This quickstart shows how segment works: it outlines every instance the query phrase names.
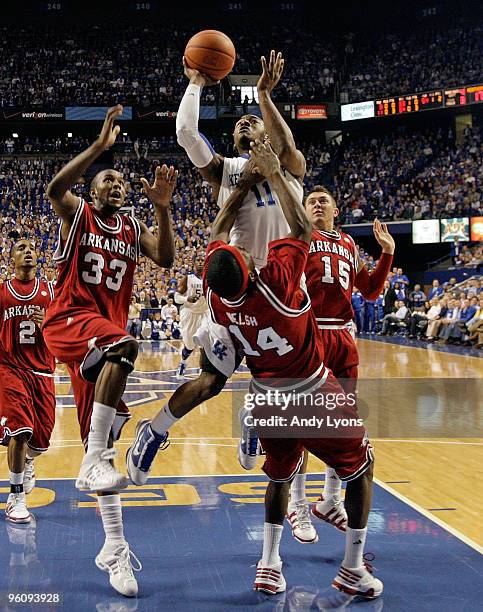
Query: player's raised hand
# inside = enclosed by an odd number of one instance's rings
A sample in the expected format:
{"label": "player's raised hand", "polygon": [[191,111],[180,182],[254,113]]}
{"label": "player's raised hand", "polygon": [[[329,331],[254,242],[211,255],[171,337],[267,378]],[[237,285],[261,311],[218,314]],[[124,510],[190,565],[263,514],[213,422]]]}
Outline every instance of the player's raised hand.
{"label": "player's raised hand", "polygon": [[45,317],[45,309],[39,308],[41,307],[36,307],[35,311],[30,315],[29,319],[33,321],[40,328],[42,324]]}
{"label": "player's raised hand", "polygon": [[374,235],[377,241],[381,245],[383,253],[394,254],[395,248],[395,242],[393,238],[389,232],[385,223],[381,223],[378,219],[375,219],[373,226]]}
{"label": "player's raised hand", "polygon": [[168,208],[170,204],[171,199],[178,177],[178,171],[172,166],[168,167],[165,163],[164,165],[156,167],[154,183],[151,186],[145,177],[140,179],[143,186],[143,190],[156,207],[163,208]]}
{"label": "player's raised hand", "polygon": [[120,125],[114,125],[114,121],[123,113],[123,106],[119,104],[108,109],[102,128],[101,132],[97,140],[97,144],[104,149],[109,149],[114,143],[120,131]]}
{"label": "player's raised hand", "polygon": [[184,72],[185,76],[189,79],[190,83],[198,85],[202,87],[206,85],[215,85],[219,83],[219,80],[215,80],[208,76],[202,73],[195,69],[189,67],[184,56],[183,55],[183,60]]}
{"label": "player's raised hand", "polygon": [[265,56],[261,56],[261,61],[262,73],[257,84],[258,92],[266,92],[270,93],[279,81],[283,72],[284,64],[284,60],[280,51],[276,54],[275,50],[271,50],[268,64]]}
{"label": "player's raised hand", "polygon": [[252,157],[247,161],[244,167],[238,182],[238,186],[242,188],[250,188],[257,183],[262,181],[264,177],[262,174],[260,174]]}
{"label": "player's raised hand", "polygon": [[254,163],[258,172],[264,177],[268,178],[280,170],[281,167],[279,159],[273,150],[269,142],[261,142],[259,139],[251,142],[250,156]]}

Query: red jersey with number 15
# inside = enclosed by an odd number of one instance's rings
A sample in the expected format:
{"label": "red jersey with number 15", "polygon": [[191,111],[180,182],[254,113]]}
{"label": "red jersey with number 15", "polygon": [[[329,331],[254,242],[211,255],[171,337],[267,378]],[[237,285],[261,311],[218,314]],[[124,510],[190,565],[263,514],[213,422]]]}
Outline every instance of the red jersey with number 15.
{"label": "red jersey with number 15", "polygon": [[109,320],[117,323],[122,327],[126,326],[135,270],[139,255],[140,225],[136,219],[128,215],[116,214],[108,218],[101,218],[91,204],[82,199],[73,219],[67,240],[63,241],[61,237],[62,222],[59,231],[59,242],[54,257],[58,267],[59,274],[55,289],[55,296],[47,315],[48,321],[57,316],[66,316],[75,314],[78,309],[87,309],[100,314]]}
{"label": "red jersey with number 15", "polygon": [[312,301],[312,306],[319,326],[332,325],[343,325],[353,319],[353,312],[351,302],[352,291],[358,270],[359,262],[358,250],[351,236],[341,232],[335,231],[329,232],[313,229],[307,262],[305,270],[307,289]]}
{"label": "red jersey with number 15", "polygon": [[[306,264],[309,247],[308,243],[295,239],[288,238],[270,242],[267,263],[260,271],[254,284],[236,302],[221,298],[212,292],[205,283],[205,290],[212,320],[228,329],[236,348],[243,350],[248,367],[255,378],[280,378],[305,380],[309,378],[322,378],[326,370],[323,361],[323,348],[309,296],[299,285]],[[205,262],[205,275],[210,254],[225,243],[216,240],[208,246]]]}
{"label": "red jersey with number 15", "polygon": [[36,372],[53,373],[55,369],[55,362],[54,358],[47,348],[40,327],[29,317],[35,312],[36,308],[46,309],[53,298],[54,292],[52,283],[36,278],[30,281],[21,281],[15,278],[0,285],[0,363],[12,367]]}

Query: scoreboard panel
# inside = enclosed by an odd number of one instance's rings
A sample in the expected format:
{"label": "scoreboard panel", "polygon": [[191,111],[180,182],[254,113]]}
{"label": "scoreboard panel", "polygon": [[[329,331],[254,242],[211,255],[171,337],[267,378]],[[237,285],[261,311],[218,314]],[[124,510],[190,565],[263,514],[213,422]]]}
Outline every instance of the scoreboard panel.
{"label": "scoreboard panel", "polygon": [[444,95],[444,103],[445,107],[454,107],[483,102],[483,85],[472,85],[474,86],[460,87],[445,90]]}
{"label": "scoreboard panel", "polygon": [[442,90],[436,90],[432,91],[380,99],[375,101],[375,115],[376,117],[397,115],[441,108],[443,108],[443,101],[444,99]]}

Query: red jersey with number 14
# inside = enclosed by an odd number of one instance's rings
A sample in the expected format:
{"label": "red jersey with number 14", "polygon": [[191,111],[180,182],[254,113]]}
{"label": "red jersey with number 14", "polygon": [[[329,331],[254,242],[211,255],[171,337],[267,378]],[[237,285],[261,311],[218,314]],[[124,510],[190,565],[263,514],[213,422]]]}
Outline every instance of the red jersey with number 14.
{"label": "red jersey with number 14", "polygon": [[39,326],[30,318],[37,308],[46,309],[51,302],[54,293],[52,283],[36,278],[30,281],[21,281],[15,278],[0,285],[0,363],[12,367],[36,372],[53,373],[55,369],[55,359],[48,350]]}
{"label": "red jersey with number 14", "polygon": [[307,289],[312,301],[312,306],[319,326],[330,325],[343,325],[353,319],[353,312],[351,302],[352,291],[358,270],[358,251],[352,237],[342,232],[335,231],[329,232],[313,229],[307,262],[305,270]]}
{"label": "red jersey with number 14", "polygon": [[[205,290],[212,320],[227,328],[233,340],[235,347],[243,351],[248,367],[255,378],[277,378],[306,380],[322,377],[326,369],[323,363],[323,349],[309,296],[300,286],[301,277],[306,264],[309,246],[305,241],[287,238],[270,242],[267,263],[260,271],[254,284],[237,301],[230,301],[219,297],[208,288],[205,280]],[[211,252],[226,243],[215,241],[209,245],[206,253],[205,274]]]}
{"label": "red jersey with number 14", "polygon": [[73,315],[80,308],[90,310],[101,315],[122,327],[126,326],[135,270],[139,253],[140,227],[138,222],[133,216],[116,214],[108,218],[101,218],[90,204],[81,199],[80,204],[74,216],[67,240],[63,241],[61,237],[62,222],[59,231],[59,242],[54,258],[58,266],[59,274],[55,289],[55,296],[46,318],[50,320],[55,317]]}

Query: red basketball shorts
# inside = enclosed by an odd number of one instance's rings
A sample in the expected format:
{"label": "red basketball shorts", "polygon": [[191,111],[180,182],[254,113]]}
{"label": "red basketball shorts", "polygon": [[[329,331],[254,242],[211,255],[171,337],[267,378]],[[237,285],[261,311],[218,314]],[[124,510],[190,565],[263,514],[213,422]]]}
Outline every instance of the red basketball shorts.
{"label": "red basketball shorts", "polygon": [[[104,351],[133,338],[123,328],[107,319],[98,313],[83,309],[77,309],[51,319],[47,318],[43,328],[43,334],[47,345],[52,354],[61,362],[66,364],[70,375],[77,410],[82,440],[85,446],[89,432],[95,392],[95,384],[84,379],[82,375],[82,364],[86,356],[96,347]],[[117,408],[116,418],[113,427],[113,439],[118,440],[123,425],[131,416],[125,403],[121,400]]]}
{"label": "red basketball shorts", "polygon": [[357,347],[349,329],[345,328],[343,329],[319,329],[322,341],[324,352],[324,362],[326,366],[330,368],[332,372],[346,391],[354,390],[358,376],[358,369],[359,359]]}
{"label": "red basketball shorts", "polygon": [[10,438],[25,432],[29,437],[28,444],[31,449],[38,451],[45,451],[49,447],[51,435],[55,422],[55,406],[56,408],[54,377],[50,376],[37,374],[0,364],[0,442],[6,442]]}
{"label": "red basketball shorts", "polygon": [[[317,414],[325,419],[324,425],[319,429],[308,431],[302,428],[292,427],[288,430],[278,429],[285,437],[268,437],[260,436],[261,445],[266,454],[266,459],[262,469],[272,481],[290,481],[300,468],[305,449],[334,469],[341,480],[346,481],[354,480],[366,471],[373,461],[372,447],[369,442],[365,428],[358,419],[356,402],[347,399],[350,393],[354,399],[354,394],[343,390],[337,379],[330,372],[322,386],[317,390],[332,397],[336,395],[340,398],[340,405],[336,410],[326,409],[310,413],[304,409],[298,413],[302,416]],[[333,427],[336,416],[349,425],[339,428]],[[300,438],[296,435],[300,430]],[[317,437],[319,430],[321,435]]]}

